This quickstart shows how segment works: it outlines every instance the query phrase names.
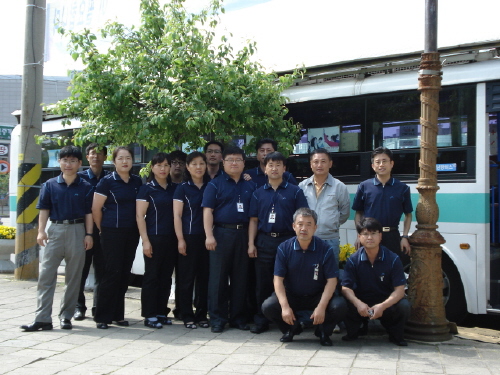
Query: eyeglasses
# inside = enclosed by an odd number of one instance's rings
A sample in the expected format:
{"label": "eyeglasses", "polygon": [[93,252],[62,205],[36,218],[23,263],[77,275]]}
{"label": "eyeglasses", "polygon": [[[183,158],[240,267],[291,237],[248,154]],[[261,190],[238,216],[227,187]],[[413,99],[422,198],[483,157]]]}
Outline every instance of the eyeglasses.
{"label": "eyeglasses", "polygon": [[185,166],[185,162],[179,161],[172,161],[171,165],[172,163],[172,165]]}
{"label": "eyeglasses", "polygon": [[373,237],[374,237],[379,234],[381,233],[378,231],[376,232],[366,232],[359,234],[362,236],[366,238]]}
{"label": "eyeglasses", "polygon": [[240,163],[244,161],[243,159],[227,159],[223,161],[227,162],[228,164],[239,163]]}
{"label": "eyeglasses", "polygon": [[208,154],[221,154],[221,150],[209,149],[205,152]]}
{"label": "eyeglasses", "polygon": [[77,159],[68,159],[62,158],[64,159],[60,159],[60,162],[61,164],[74,165],[79,163],[79,160]]}

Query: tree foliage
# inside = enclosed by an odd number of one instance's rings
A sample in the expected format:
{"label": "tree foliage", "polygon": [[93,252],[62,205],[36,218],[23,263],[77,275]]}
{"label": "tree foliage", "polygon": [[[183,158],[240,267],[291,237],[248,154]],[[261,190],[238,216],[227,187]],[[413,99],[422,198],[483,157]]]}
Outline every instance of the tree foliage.
{"label": "tree foliage", "polygon": [[74,74],[71,85],[71,97],[56,104],[56,112],[82,121],[84,125],[75,135],[75,142],[81,143],[90,141],[108,145],[139,143],[150,149],[171,150],[177,145],[188,143],[194,148],[202,146],[205,142],[200,136],[214,133],[217,140],[228,141],[232,136],[245,135],[274,137],[285,154],[291,151],[298,138],[298,126],[290,119],[285,121],[284,116],[287,112],[282,91],[290,86],[301,72],[283,76],[265,72],[261,64],[251,60],[256,48],[255,42],[249,42],[240,50],[234,51],[225,35],[216,45],[216,27],[219,21],[218,14],[224,11],[220,0],[212,0],[210,6],[198,14],[189,14],[183,6],[184,0],[173,0],[161,7],[158,0],[141,0],[141,25],[129,29],[117,22],[107,24],[100,32],[100,37],[111,42],[110,47],[106,52],[100,52],[96,44],[97,36],[88,30],[82,32],[60,31],[70,37],[69,50],[74,60],[81,59],[85,69]]}

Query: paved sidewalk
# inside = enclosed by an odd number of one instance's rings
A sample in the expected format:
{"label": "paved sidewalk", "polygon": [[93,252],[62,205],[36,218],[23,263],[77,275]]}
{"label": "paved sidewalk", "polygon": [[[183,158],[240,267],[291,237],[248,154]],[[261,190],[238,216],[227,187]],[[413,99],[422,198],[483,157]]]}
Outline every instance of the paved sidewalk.
{"label": "paved sidewalk", "polygon": [[[131,289],[126,302],[126,317],[132,324],[127,328],[112,326],[107,330],[97,330],[93,321],[89,318],[81,322],[74,322],[73,331],[60,330],[56,314],[54,317],[54,330],[29,333],[20,331],[19,326],[33,321],[35,307],[36,281],[14,281],[12,275],[0,275],[0,374],[136,374],[212,374],[307,375],[320,374],[324,375],[461,374],[500,374],[500,350],[499,345],[455,338],[447,342],[434,344],[410,342],[408,347],[401,348],[387,342],[387,336],[375,324],[368,337],[349,343],[341,342],[341,335],[333,335],[334,347],[322,348],[311,330],[306,330],[291,343],[283,344],[279,342],[280,334],[277,329],[258,335],[229,328],[221,334],[211,333],[209,329],[186,330],[179,320],[161,330],[153,330],[145,327],[140,316],[140,303],[137,289]],[[56,293],[54,311],[57,315],[62,288],[59,284]]]}

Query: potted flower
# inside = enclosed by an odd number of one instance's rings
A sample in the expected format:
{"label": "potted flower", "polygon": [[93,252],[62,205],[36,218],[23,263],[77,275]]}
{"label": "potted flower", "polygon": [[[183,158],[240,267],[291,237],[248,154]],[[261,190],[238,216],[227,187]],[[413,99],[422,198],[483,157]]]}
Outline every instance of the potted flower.
{"label": "potted flower", "polygon": [[10,255],[15,252],[15,244],[16,228],[2,225],[0,225],[0,273],[13,273],[15,266],[10,260]]}
{"label": "potted flower", "polygon": [[347,260],[350,256],[356,252],[355,248],[352,244],[348,243],[340,246],[339,259],[339,268],[343,270]]}

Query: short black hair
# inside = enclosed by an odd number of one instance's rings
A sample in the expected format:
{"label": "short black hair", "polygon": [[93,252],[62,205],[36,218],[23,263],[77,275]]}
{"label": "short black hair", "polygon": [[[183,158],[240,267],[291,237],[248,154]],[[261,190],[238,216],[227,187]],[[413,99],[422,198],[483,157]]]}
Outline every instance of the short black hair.
{"label": "short black hair", "polygon": [[131,148],[127,146],[118,146],[113,150],[112,157],[113,162],[114,162],[116,158],[119,151],[124,150],[128,152],[131,156],[133,160],[134,154]]}
{"label": "short black hair", "polygon": [[277,142],[274,140],[270,138],[261,138],[263,139],[259,139],[256,144],[256,151],[258,151],[261,147],[263,144],[270,143],[273,147],[274,151],[277,151],[278,149]]}
{"label": "short black hair", "polygon": [[[195,158],[200,157],[201,157],[204,162],[207,163],[207,159],[205,154],[198,151],[194,151],[187,155],[186,162],[186,167],[183,173],[183,179],[184,181],[188,181],[192,180],[192,177],[187,167]],[[210,181],[210,177],[208,173],[208,170],[206,169],[204,174],[203,179],[204,182],[208,182]]]}
{"label": "short black hair", "polygon": [[151,167],[150,173],[149,174],[147,180],[149,182],[154,178],[154,174],[152,170],[152,167],[157,164],[163,163],[165,160],[171,167],[171,157],[169,154],[162,152],[157,152],[152,158],[150,167]]}
{"label": "short black hair", "polygon": [[243,160],[245,160],[245,154],[243,150],[241,148],[237,147],[230,147],[226,149],[225,149],[223,153],[223,159],[225,159],[227,155],[241,155]]}
{"label": "short black hair", "polygon": [[74,146],[70,145],[72,146],[66,146],[61,149],[59,153],[59,159],[65,158],[68,157],[75,157],[79,160],[82,161],[83,156],[82,153],[81,149],[78,147]]}
{"label": "short black hair", "polygon": [[312,217],[315,223],[316,224],[317,224],[318,218],[317,213],[313,210],[309,208],[305,207],[300,207],[302,208],[297,209],[294,214],[293,217],[293,222],[295,223],[297,217],[301,215],[301,216],[308,217],[308,216]]}
{"label": "short black hair", "polygon": [[282,161],[284,166],[285,164],[286,166],[286,159],[283,154],[282,154],[279,152],[274,152],[267,154],[264,160],[264,165],[267,165],[269,161]]}
{"label": "short black hair", "polygon": [[371,161],[373,164],[373,161],[376,156],[381,154],[385,154],[389,157],[390,161],[393,161],[393,154],[391,150],[385,147],[378,147],[374,149],[371,154]]}
{"label": "short black hair", "polygon": [[107,156],[107,147],[105,146],[101,146],[98,144],[94,142],[92,143],[90,143],[86,148],[86,155],[89,155],[90,151],[91,151],[94,149],[98,149],[101,151],[103,151],[104,155]]}
{"label": "short black hair", "polygon": [[325,154],[327,155],[329,160],[330,160],[331,162],[332,158],[329,152],[324,148],[317,148],[312,151],[310,155],[310,160],[312,160],[313,156],[317,154]]}
{"label": "short black hair", "polygon": [[356,224],[356,229],[358,234],[362,234],[360,233],[365,229],[371,232],[382,232],[382,225],[375,218],[369,217],[363,217],[360,222]]}
{"label": "short black hair", "polygon": [[207,142],[204,146],[204,153],[206,153],[209,146],[212,145],[216,145],[220,147],[222,153],[223,151],[224,153],[224,147],[222,143],[217,141],[213,141],[215,140]]}
{"label": "short black hair", "polygon": [[178,160],[184,162],[186,161],[187,154],[180,150],[177,150],[173,151],[169,154],[170,158],[171,161]]}

